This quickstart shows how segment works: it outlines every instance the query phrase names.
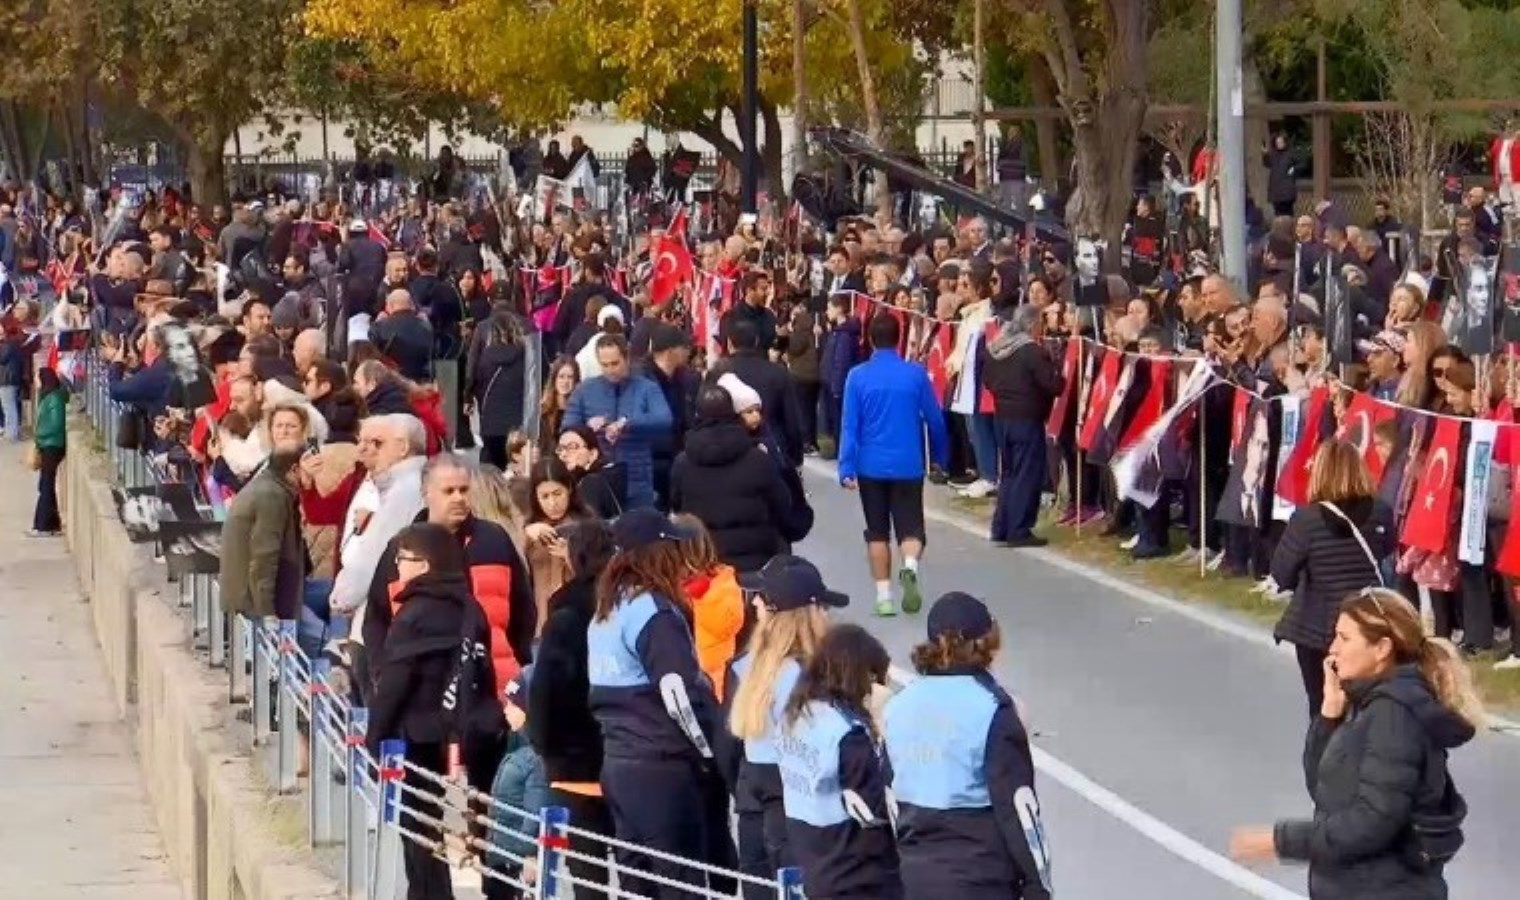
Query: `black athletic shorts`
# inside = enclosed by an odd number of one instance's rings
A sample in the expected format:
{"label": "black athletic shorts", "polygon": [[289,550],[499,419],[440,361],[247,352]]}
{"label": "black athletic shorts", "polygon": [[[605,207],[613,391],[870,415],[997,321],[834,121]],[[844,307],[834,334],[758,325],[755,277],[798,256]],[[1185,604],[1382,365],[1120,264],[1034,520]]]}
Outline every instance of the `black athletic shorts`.
{"label": "black athletic shorts", "polygon": [[857,483],[866,525],[864,535],[866,542],[889,542],[894,535],[898,544],[908,539],[916,539],[926,544],[923,499],[923,479],[900,480],[859,477]]}

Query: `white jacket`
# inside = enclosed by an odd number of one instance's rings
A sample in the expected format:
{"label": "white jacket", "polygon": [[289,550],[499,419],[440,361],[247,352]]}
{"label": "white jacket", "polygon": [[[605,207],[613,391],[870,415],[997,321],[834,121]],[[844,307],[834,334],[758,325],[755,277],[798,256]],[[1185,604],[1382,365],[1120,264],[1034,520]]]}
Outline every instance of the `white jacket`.
{"label": "white jacket", "polygon": [[[427,458],[418,456],[403,460],[384,473],[372,477],[378,497],[378,506],[361,529],[344,543],[341,552],[342,565],[333,586],[330,600],[332,608],[339,613],[351,614],[365,606],[370,585],[380,558],[390,541],[403,529],[413,523],[424,507],[421,472]],[[360,626],[356,621],[352,635],[357,636]]]}

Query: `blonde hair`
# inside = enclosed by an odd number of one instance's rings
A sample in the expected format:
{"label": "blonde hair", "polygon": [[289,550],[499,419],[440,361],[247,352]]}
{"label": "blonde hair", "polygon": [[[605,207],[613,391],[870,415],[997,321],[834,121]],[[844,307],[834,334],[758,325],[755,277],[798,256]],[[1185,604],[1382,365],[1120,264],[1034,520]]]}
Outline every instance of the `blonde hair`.
{"label": "blonde hair", "polygon": [[1485,726],[1487,717],[1474,683],[1470,668],[1450,641],[1426,636],[1418,613],[1410,602],[1397,592],[1382,588],[1367,588],[1342,602],[1340,614],[1350,619],[1370,644],[1386,638],[1391,641],[1395,664],[1416,664],[1422,677],[1442,705],[1478,730]]}
{"label": "blonde hair", "polygon": [[1336,503],[1373,496],[1374,490],[1370,474],[1360,452],[1349,442],[1342,440],[1328,440],[1320,446],[1313,457],[1308,488],[1308,496],[1311,503],[1329,502]]}
{"label": "blonde hair", "polygon": [[472,511],[477,518],[497,524],[507,531],[519,551],[524,547],[523,531],[526,518],[521,507],[513,498],[509,483],[501,471],[490,465],[482,465],[472,471],[469,498]]}
{"label": "blonde hair", "polygon": [[733,734],[742,739],[757,739],[765,736],[771,728],[771,719],[777,675],[784,661],[790,658],[805,666],[815,652],[828,628],[828,617],[823,608],[814,603],[801,608],[774,612],[763,624],[756,627],[751,637],[748,650],[751,660],[749,671],[742,679],[732,702],[729,725]]}

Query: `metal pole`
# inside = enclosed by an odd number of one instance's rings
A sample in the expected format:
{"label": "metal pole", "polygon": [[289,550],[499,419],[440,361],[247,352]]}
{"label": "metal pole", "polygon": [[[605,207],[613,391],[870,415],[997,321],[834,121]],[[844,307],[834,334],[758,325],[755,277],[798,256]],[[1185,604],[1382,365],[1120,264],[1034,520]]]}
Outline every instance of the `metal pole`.
{"label": "metal pole", "polygon": [[[227,665],[228,620],[221,603],[219,583],[215,579],[211,579],[208,588],[210,608],[209,613],[209,662],[212,667],[222,667]],[[235,678],[229,683],[230,693],[235,684]],[[229,699],[238,699],[234,693]]]}
{"label": "metal pole", "polygon": [[1241,288],[1246,284],[1244,113],[1241,52],[1242,34],[1241,0],[1218,0],[1216,8],[1216,57],[1218,144],[1216,159],[1219,176],[1222,274]]}
{"label": "metal pole", "polygon": [[402,801],[401,782],[404,774],[406,741],[398,739],[386,739],[381,744],[377,781],[379,788],[380,825],[370,882],[370,896],[375,900],[390,900],[397,896],[398,878],[401,860],[402,837],[399,830]]}
{"label": "metal pole", "polygon": [[270,661],[263,649],[261,635],[265,628],[262,616],[256,616],[251,619],[251,650],[253,663],[252,686],[252,721],[255,747],[264,744],[268,739],[270,730],[269,726],[271,706],[270,689],[271,678]]}
{"label": "metal pole", "polygon": [[[325,737],[325,730],[330,711],[335,714],[331,717],[337,719],[336,712],[329,699],[329,687],[326,679],[331,663],[324,658],[312,661],[312,676],[308,686],[311,713],[308,722],[308,745],[311,774],[309,782],[309,811],[308,830],[311,846],[331,844],[335,839],[332,796],[333,782],[333,757]],[[356,789],[351,782],[350,789]]]}
{"label": "metal pole", "polygon": [[758,109],[758,37],[757,6],[755,0],[745,0],[743,10],[743,92],[739,128],[740,138],[743,145],[743,162],[741,176],[741,212],[754,213],[758,210],[757,200],[759,165],[755,123]]}
{"label": "metal pole", "polygon": [[561,851],[569,846],[567,830],[570,822],[569,812],[566,807],[544,807],[540,812],[538,861],[539,875],[535,897],[539,900],[554,900],[559,894],[559,874]]}
{"label": "metal pole", "polygon": [[299,734],[296,695],[297,686],[296,657],[297,648],[296,644],[297,624],[294,620],[280,620],[277,634],[278,689],[277,702],[277,790],[281,793],[294,793],[298,788],[297,738]]}
{"label": "metal pole", "polygon": [[347,764],[347,786],[343,816],[344,852],[345,862],[342,873],[342,892],[345,897],[357,898],[362,896],[367,874],[367,857],[368,825],[364,795],[366,778],[364,750],[368,719],[368,709],[357,707],[351,709],[346,734]]}
{"label": "metal pole", "polygon": [[[1199,471],[1198,475],[1199,495],[1197,515],[1199,522],[1199,577],[1207,578],[1210,551],[1207,539],[1209,510],[1208,505],[1206,449],[1206,401],[1208,389],[1199,397],[1198,422],[1199,448],[1198,461]],[[1201,360],[1195,365],[1208,365]]]}

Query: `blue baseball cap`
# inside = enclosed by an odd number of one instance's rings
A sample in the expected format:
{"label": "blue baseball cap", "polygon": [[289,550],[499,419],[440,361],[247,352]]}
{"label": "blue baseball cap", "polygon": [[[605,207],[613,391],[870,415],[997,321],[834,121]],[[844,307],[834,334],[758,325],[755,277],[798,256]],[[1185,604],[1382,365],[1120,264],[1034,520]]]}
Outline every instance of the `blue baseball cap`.
{"label": "blue baseball cap", "polygon": [[761,594],[769,606],[779,611],[804,608],[810,604],[831,608],[842,608],[849,604],[848,594],[828,589],[817,567],[809,561],[799,556],[783,554],[772,558],[759,571],[739,576],[739,583],[742,588]]}

